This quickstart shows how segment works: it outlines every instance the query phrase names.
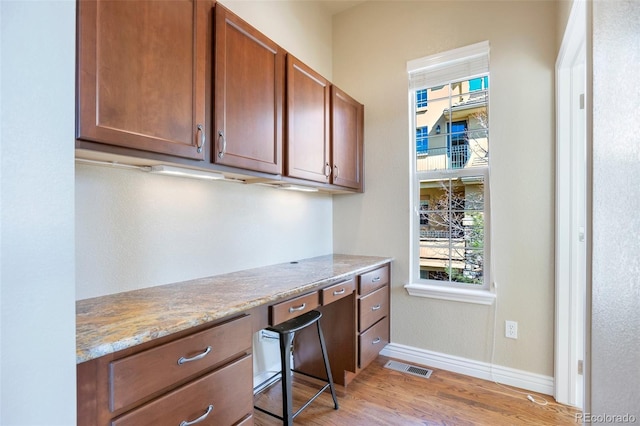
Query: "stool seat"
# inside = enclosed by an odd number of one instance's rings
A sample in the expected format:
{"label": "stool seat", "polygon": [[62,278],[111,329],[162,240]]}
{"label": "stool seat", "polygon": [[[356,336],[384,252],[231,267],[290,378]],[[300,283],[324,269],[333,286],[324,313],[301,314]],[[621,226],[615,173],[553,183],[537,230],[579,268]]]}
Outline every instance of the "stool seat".
{"label": "stool seat", "polygon": [[[267,328],[267,330],[278,333],[280,346],[281,372],[268,379],[256,387],[256,389],[275,378],[278,374],[281,375],[282,396],[282,416],[277,415],[262,408],[254,405],[254,408],[258,410],[281,420],[285,426],[289,426],[293,424],[293,419],[329,387],[334,403],[335,410],[339,408],[322,331],[319,320],[322,316],[321,312],[313,310],[279,324]],[[326,378],[317,377],[295,369],[291,365],[291,347],[295,333],[313,324],[314,322],[317,326],[317,330],[326,374]],[[291,372],[302,374],[327,383],[300,408],[294,414],[292,404],[293,400],[292,395],[292,379]]]}
{"label": "stool seat", "polygon": [[313,310],[299,316],[286,321],[277,325],[266,328],[267,330],[275,332],[279,334],[286,334],[295,332],[300,330],[312,324],[320,319],[322,315],[321,312]]}

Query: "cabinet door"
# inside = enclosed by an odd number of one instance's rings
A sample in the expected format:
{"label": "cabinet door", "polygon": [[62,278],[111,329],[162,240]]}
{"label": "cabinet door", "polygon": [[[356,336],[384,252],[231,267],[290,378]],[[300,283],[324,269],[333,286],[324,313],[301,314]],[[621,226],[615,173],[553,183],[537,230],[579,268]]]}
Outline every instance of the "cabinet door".
{"label": "cabinet door", "polygon": [[328,183],[331,170],[329,160],[330,126],[330,84],[327,80],[291,55],[287,55],[287,125],[285,173],[287,176]]}
{"label": "cabinet door", "polygon": [[332,86],[331,90],[332,136],[332,183],[338,185],[362,191],[363,187],[363,142],[364,120],[364,106],[356,101],[337,87]]}
{"label": "cabinet door", "polygon": [[174,1],[78,1],[77,116],[77,138],[113,145],[201,160],[204,159],[205,124],[206,64],[208,31],[207,26],[212,5],[209,1],[186,0]]}
{"label": "cabinet door", "polygon": [[215,85],[214,89],[215,105],[215,123],[214,128],[215,148],[212,154],[214,163],[262,172],[276,174],[282,174],[283,115],[285,58],[284,51],[276,44],[218,3],[215,8]]}

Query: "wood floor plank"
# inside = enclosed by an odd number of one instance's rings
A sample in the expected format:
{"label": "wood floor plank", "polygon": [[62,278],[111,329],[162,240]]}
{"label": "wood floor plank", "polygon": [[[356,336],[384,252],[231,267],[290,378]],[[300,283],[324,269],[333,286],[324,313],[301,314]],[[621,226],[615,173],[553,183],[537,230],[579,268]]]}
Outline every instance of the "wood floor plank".
{"label": "wood floor plank", "polygon": [[[317,426],[373,426],[454,425],[458,426],[497,425],[576,425],[575,417],[579,410],[556,403],[551,396],[534,393],[447,371],[435,369],[429,379],[383,368],[389,358],[380,356],[347,387],[336,386],[340,409],[335,411],[328,389],[296,418],[294,424]],[[320,387],[307,379],[296,378],[294,385],[294,407],[298,407]],[[280,413],[280,386],[278,384],[256,397],[256,405]],[[254,409],[254,422],[256,426],[270,426],[281,425],[280,421]],[[539,405],[526,399],[528,393],[538,401],[547,401],[547,405]]]}

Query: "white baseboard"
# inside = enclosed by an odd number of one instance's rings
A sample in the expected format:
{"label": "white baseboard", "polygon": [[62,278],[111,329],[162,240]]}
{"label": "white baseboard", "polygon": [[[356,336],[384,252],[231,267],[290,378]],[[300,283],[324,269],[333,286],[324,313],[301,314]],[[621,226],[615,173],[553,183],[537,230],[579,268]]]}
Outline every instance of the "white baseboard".
{"label": "white baseboard", "polygon": [[394,343],[390,343],[381,351],[381,355],[430,367],[441,369],[503,384],[517,387],[523,389],[552,396],[554,392],[554,381],[552,377],[506,367],[494,365],[488,363],[440,353]]}

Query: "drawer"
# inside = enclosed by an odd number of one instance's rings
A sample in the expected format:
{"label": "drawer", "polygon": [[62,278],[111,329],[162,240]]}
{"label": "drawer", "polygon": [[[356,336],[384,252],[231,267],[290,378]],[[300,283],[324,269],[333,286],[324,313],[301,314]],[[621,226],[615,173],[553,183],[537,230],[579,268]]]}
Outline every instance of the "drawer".
{"label": "drawer", "polygon": [[389,287],[385,286],[359,299],[358,331],[361,332],[365,330],[382,318],[389,315]]}
{"label": "drawer", "polygon": [[352,294],[355,289],[355,278],[351,278],[351,279],[338,283],[326,288],[321,291],[322,303],[323,306],[331,303],[348,296]]}
{"label": "drawer", "polygon": [[317,291],[270,306],[270,321],[269,325],[273,326],[310,311],[317,308],[319,305],[319,295]]}
{"label": "drawer", "polygon": [[358,290],[360,295],[364,295],[376,289],[389,284],[389,266],[388,264],[369,272],[362,274],[358,277]]}
{"label": "drawer", "polygon": [[110,363],[110,410],[116,411],[165,388],[246,351],[250,351],[252,343],[252,324],[249,316],[244,316],[183,338]]}
{"label": "drawer", "polygon": [[365,332],[359,336],[359,364],[360,368],[364,368],[377,357],[379,353],[389,342],[389,318],[385,317]]}
{"label": "drawer", "polygon": [[203,418],[197,426],[230,425],[235,424],[253,411],[252,372],[252,356],[248,355],[241,359],[220,369],[206,375],[175,390],[112,421],[111,426],[135,426],[180,425],[182,421],[191,422],[199,418]]}

